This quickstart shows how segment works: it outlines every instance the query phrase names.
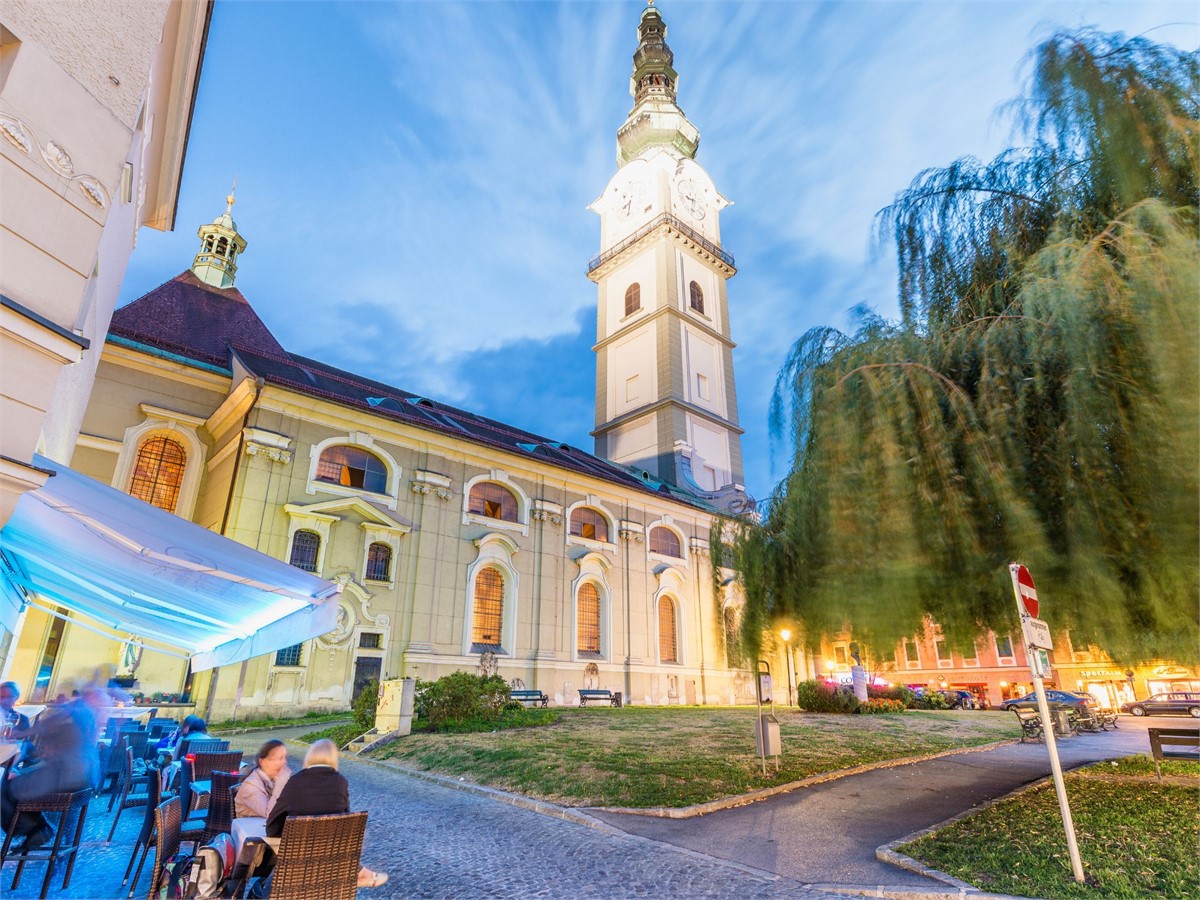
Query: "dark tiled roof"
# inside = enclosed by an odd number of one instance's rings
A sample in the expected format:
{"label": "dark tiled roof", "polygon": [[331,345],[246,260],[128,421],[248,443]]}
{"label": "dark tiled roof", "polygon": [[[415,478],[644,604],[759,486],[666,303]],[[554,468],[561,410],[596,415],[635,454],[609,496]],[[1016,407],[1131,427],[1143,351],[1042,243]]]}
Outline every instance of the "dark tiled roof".
{"label": "dark tiled roof", "polygon": [[378,415],[521,455],[530,456],[565,469],[706,510],[713,508],[688,492],[592,454],[476,414],[440,403],[285,351],[240,292],[234,288],[222,289],[203,284],[189,269],[114,313],[110,335],[231,371],[230,351],[234,351],[249,371],[271,383]]}
{"label": "dark tiled roof", "polygon": [[230,346],[247,347],[257,351],[281,355],[286,353],[237,288],[220,289],[206,284],[188,270],[114,312],[110,329],[111,334],[204,362],[228,368]]}
{"label": "dark tiled roof", "polygon": [[547,463],[629,488],[667,498],[706,510],[712,509],[697,497],[650,476],[643,477],[629,468],[567,445],[467,411],[433,401],[374,380],[367,379],[314,360],[293,354],[263,354],[237,346],[234,351],[247,370],[271,383],[389,418],[522,455],[535,457]]}

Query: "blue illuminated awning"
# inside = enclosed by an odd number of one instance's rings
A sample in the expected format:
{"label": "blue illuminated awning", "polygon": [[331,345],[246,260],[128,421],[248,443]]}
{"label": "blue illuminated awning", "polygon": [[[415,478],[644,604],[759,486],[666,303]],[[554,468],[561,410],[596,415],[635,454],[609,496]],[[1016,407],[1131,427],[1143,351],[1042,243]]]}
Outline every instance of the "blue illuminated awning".
{"label": "blue illuminated awning", "polygon": [[339,587],[39,456],[34,463],[55,473],[44,486],[21,496],[10,520],[0,532],[0,584],[0,624],[11,629],[24,603],[68,609],[108,628],[164,643],[190,657],[193,672],[229,664],[298,643],[336,628]]}

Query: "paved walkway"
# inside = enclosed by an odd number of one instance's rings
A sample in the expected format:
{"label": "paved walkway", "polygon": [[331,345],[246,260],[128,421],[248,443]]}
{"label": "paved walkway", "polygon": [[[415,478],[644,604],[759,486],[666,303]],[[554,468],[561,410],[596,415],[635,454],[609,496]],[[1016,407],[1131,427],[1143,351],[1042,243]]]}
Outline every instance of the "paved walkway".
{"label": "paved walkway", "polygon": [[[359,894],[367,900],[397,897],[728,898],[843,898],[848,888],[944,892],[940,883],[877,862],[874,848],[1044,776],[1049,770],[1044,745],[1009,745],[857,775],[698,818],[675,820],[596,812],[597,827],[589,827],[484,796],[421,780],[383,766],[345,760],[342,768],[351,783],[351,808],[370,812],[363,862],[392,876],[386,887]],[[112,821],[104,800],[93,803],[83,849],[69,889],[60,890],[61,871],[50,897],[113,898],[126,895],[119,885],[141,820],[135,809],[124,813],[112,844],[104,842]],[[1063,764],[1070,766],[1118,755],[1146,752],[1146,726],[1170,721],[1124,719],[1120,731],[1062,741]],[[5,865],[0,893],[7,898],[37,897],[44,866],[30,865],[18,890],[9,890],[14,866]],[[266,735],[259,733],[236,737],[235,745],[251,752]],[[306,729],[273,731],[272,736],[296,737]],[[149,888],[144,875],[139,897]]]}

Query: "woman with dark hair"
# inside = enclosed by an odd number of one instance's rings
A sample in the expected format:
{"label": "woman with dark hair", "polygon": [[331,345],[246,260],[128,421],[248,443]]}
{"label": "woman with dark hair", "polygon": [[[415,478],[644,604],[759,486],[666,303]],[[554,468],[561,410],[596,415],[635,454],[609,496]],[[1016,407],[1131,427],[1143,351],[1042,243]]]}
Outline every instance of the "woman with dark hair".
{"label": "woman with dark hair", "polygon": [[242,781],[237,791],[235,799],[235,814],[239,817],[269,817],[282,790],[292,774],[287,762],[287,752],[285,744],[277,739],[270,739],[263,743],[256,755],[256,765]]}

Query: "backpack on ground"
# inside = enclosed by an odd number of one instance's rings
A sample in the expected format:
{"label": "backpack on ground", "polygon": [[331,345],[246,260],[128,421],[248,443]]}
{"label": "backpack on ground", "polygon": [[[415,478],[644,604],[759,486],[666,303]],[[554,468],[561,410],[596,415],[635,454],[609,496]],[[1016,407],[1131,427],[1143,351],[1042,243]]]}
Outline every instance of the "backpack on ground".
{"label": "backpack on ground", "polygon": [[173,855],[164,863],[162,871],[160,875],[158,889],[151,895],[161,900],[183,900],[194,859],[193,854],[180,852]]}
{"label": "backpack on ground", "polygon": [[231,836],[227,833],[219,833],[197,851],[190,869],[184,896],[188,898],[211,898],[220,897],[226,882],[233,870],[237,856],[236,846]]}

